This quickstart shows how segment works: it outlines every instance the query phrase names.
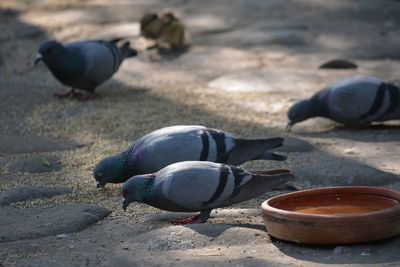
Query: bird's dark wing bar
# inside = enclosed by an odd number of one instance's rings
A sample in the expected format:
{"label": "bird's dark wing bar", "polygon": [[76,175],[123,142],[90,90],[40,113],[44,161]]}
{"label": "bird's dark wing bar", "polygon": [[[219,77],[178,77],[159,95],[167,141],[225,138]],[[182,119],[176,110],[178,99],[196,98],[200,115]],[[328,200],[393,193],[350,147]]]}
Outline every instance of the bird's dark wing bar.
{"label": "bird's dark wing bar", "polygon": [[392,84],[388,83],[387,82],[386,87],[389,93],[390,100],[390,104],[388,108],[385,113],[386,114],[392,113],[396,111],[399,107],[400,95],[400,88]]}
{"label": "bird's dark wing bar", "polygon": [[207,129],[206,131],[211,135],[214,140],[216,144],[217,150],[217,154],[215,162],[218,163],[224,163],[226,162],[227,154],[225,139],[225,133],[224,133],[221,131],[217,131],[213,129]]}
{"label": "bird's dark wing bar", "polygon": [[384,98],[386,88],[386,84],[385,83],[381,83],[376,93],[376,95],[373,103],[370,109],[364,114],[359,117],[359,119],[364,119],[377,113],[382,106]]}
{"label": "bird's dark wing bar", "polygon": [[229,167],[225,165],[222,165],[220,169],[219,183],[217,189],[209,200],[204,202],[203,205],[205,206],[215,201],[220,197],[224,190],[228,179],[229,171]]}
{"label": "bird's dark wing bar", "polygon": [[209,151],[209,139],[207,134],[208,133],[204,131],[201,133],[202,149],[199,160],[202,161],[206,161],[208,159]]}

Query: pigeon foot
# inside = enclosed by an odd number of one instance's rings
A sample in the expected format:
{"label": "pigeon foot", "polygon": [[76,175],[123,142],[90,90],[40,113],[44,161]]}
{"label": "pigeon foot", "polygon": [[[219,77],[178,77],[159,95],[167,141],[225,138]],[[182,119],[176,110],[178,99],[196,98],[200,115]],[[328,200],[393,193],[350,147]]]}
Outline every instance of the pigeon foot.
{"label": "pigeon foot", "polygon": [[189,218],[176,220],[170,220],[169,222],[172,224],[177,224],[175,225],[184,224],[191,224],[200,223],[204,223],[205,221],[200,219],[200,214]]}
{"label": "pigeon foot", "polygon": [[200,223],[204,223],[208,220],[210,216],[211,210],[205,210],[207,211],[202,211],[200,214],[193,216],[189,218],[176,220],[170,220],[169,222],[172,224],[178,224],[176,225],[183,224],[191,224]]}
{"label": "pigeon foot", "polygon": [[73,98],[74,98],[80,101],[86,101],[90,99],[91,97],[91,95],[82,93],[80,92],[73,92]]}
{"label": "pigeon foot", "polygon": [[69,90],[61,93],[55,93],[54,95],[60,98],[62,98],[70,96],[70,95],[75,93],[75,88],[73,88]]}

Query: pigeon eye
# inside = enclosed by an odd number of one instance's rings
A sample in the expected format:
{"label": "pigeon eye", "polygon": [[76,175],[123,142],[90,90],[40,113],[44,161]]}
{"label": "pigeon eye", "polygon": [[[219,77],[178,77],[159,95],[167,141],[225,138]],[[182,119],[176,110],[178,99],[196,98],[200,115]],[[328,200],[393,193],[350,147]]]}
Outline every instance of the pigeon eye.
{"label": "pigeon eye", "polygon": [[103,175],[102,171],[101,173],[100,171],[97,175],[98,177],[102,177]]}
{"label": "pigeon eye", "polygon": [[53,48],[48,48],[45,53],[48,54],[50,54],[53,50]]}
{"label": "pigeon eye", "polygon": [[124,196],[128,195],[129,191],[127,189],[123,189],[125,190],[122,190],[122,195]]}

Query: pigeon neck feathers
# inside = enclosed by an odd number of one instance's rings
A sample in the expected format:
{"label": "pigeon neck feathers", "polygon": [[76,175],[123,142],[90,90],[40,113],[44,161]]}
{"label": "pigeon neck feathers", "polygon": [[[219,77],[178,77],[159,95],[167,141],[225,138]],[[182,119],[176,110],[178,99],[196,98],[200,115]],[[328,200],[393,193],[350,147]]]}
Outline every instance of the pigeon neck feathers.
{"label": "pigeon neck feathers", "polygon": [[310,102],[311,107],[309,111],[311,116],[309,117],[314,117],[318,116],[325,117],[329,117],[329,108],[328,101],[330,93],[329,90],[323,90],[317,93],[309,100]]}
{"label": "pigeon neck feathers", "polygon": [[140,153],[143,149],[143,141],[139,140],[126,150],[123,152],[119,154],[118,160],[116,168],[118,169],[118,171],[125,180],[121,182],[123,182],[127,179],[135,175],[143,173],[141,170],[140,165],[141,160],[140,157]]}
{"label": "pigeon neck feathers", "polygon": [[133,161],[132,156],[131,149],[128,149],[128,150],[121,153],[118,157],[115,168],[116,168],[116,172],[120,173],[120,175],[122,182],[129,178],[133,176],[135,172],[135,169],[133,165]]}
{"label": "pigeon neck feathers", "polygon": [[155,183],[155,175],[148,175],[143,178],[141,178],[143,181],[140,188],[139,189],[140,196],[141,196],[144,202],[146,202],[150,200],[155,194],[156,193],[156,189],[154,185]]}
{"label": "pigeon neck feathers", "polygon": [[81,76],[85,71],[85,61],[82,55],[77,51],[72,50],[64,48],[64,50],[56,57],[44,57],[44,61],[54,76],[58,79],[64,84],[68,85],[74,80]]}
{"label": "pigeon neck feathers", "polygon": [[139,202],[147,203],[151,203],[153,198],[156,194],[156,189],[154,185],[155,183],[155,175],[151,174],[149,175],[141,175],[133,177],[126,182],[123,186],[122,191],[124,198],[127,198],[129,203],[134,201]]}
{"label": "pigeon neck feathers", "polygon": [[315,96],[309,99],[305,99],[298,102],[293,105],[292,106],[288,111],[289,125],[293,125],[297,123],[301,122],[310,118],[319,116],[323,116],[327,117],[328,115],[327,109],[325,103],[317,96],[319,95],[315,95]]}

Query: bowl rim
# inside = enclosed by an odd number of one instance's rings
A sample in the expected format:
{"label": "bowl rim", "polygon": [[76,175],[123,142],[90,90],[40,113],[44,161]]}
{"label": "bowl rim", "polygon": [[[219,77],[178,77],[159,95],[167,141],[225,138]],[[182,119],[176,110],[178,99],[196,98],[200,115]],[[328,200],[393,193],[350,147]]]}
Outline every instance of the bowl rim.
{"label": "bowl rim", "polygon": [[326,223],[330,223],[334,222],[341,223],[346,223],[346,221],[354,222],[354,221],[367,223],[371,221],[376,222],[382,220],[386,220],[393,217],[400,217],[400,205],[395,205],[395,206],[371,212],[348,214],[308,214],[276,208],[272,206],[275,203],[292,198],[319,195],[322,193],[334,193],[334,191],[343,192],[349,192],[349,191],[358,195],[376,195],[391,198],[400,202],[400,191],[395,190],[382,187],[372,186],[337,186],[333,187],[329,187],[310,189],[285,194],[270,198],[263,202],[261,206],[263,213],[281,219],[289,219],[293,221],[304,221]]}

